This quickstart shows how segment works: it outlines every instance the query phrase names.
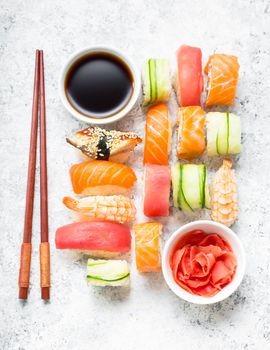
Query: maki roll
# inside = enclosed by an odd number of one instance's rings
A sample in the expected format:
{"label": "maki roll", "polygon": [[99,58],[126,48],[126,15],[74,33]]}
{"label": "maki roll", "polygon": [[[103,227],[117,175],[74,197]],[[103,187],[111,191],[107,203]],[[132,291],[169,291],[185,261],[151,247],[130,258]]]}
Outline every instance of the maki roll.
{"label": "maki roll", "polygon": [[178,113],[178,134],[177,151],[177,155],[178,159],[187,159],[185,160],[193,159],[202,155],[205,149],[205,133],[204,129],[205,121],[205,114],[201,107],[197,106],[181,107]]}
{"label": "maki roll", "polygon": [[215,54],[210,56],[206,66],[204,70],[208,77],[207,97],[206,102],[206,106],[221,105],[229,106],[234,104],[235,97],[238,80],[238,74],[240,66],[238,60],[236,56],[221,54]]}
{"label": "maki roll", "polygon": [[239,154],[241,150],[241,126],[240,117],[232,113],[226,112],[227,113],[215,112],[208,112],[206,118],[207,124],[207,151],[210,156],[218,155]]}
{"label": "maki roll", "polygon": [[202,54],[200,48],[183,45],[178,49],[176,56],[177,56],[177,70],[175,84],[175,88],[177,95],[179,105],[183,107],[190,106],[201,106],[201,94],[203,90],[203,84],[202,61]]}
{"label": "maki roll", "polygon": [[178,164],[172,167],[172,177],[173,197],[174,207],[175,207],[187,212],[192,211],[198,209],[206,208],[210,208],[210,198],[208,185],[207,178],[207,172],[205,164],[198,165],[192,164]]}
{"label": "maki roll", "polygon": [[165,59],[149,59],[144,63],[142,75],[143,79],[143,90],[144,100],[143,104],[147,105],[151,103],[164,102],[168,101],[171,93],[171,78],[169,61]]}

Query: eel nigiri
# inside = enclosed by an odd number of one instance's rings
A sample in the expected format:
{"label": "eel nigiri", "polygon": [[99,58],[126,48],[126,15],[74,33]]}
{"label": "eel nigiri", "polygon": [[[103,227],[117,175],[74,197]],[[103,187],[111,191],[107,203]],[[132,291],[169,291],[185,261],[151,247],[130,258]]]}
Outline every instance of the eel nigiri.
{"label": "eel nigiri", "polygon": [[213,220],[221,223],[227,226],[231,226],[237,218],[239,212],[238,208],[237,195],[237,188],[234,170],[232,170],[232,161],[229,159],[224,159],[223,164],[217,172],[214,178],[212,186],[212,201],[211,205],[212,209],[211,214]]}
{"label": "eel nigiri", "polygon": [[74,192],[77,194],[86,195],[105,195],[122,194],[131,188],[136,180],[136,176],[133,170],[129,167],[125,165],[108,161],[96,160],[94,161],[88,161],[73,165],[70,170],[71,180]]}
{"label": "eel nigiri", "polygon": [[87,221],[85,222],[73,223],[61,227],[57,229],[55,237],[56,249],[67,249],[84,251],[90,255],[106,258],[129,252],[131,247],[131,236],[129,228],[124,225],[108,222],[101,222]]}
{"label": "eel nigiri", "polygon": [[169,216],[169,208],[170,186],[170,170],[168,166],[155,165],[149,164],[145,164],[144,181],[144,204],[143,202],[144,210],[144,214],[149,217],[164,216]]}
{"label": "eel nigiri", "polygon": [[167,165],[168,161],[171,139],[171,127],[167,105],[160,103],[149,108],[146,119],[145,135],[144,158],[144,164],[150,163],[151,164]]}
{"label": "eel nigiri", "polygon": [[71,137],[66,139],[68,143],[69,143],[81,151],[86,156],[93,160],[109,160],[121,163],[125,162],[128,158],[136,146],[142,142],[142,140],[136,133],[130,132],[124,132],[112,130],[108,130],[102,129],[98,127],[90,127],[83,130],[77,132]]}
{"label": "eel nigiri", "polygon": [[87,275],[86,277],[88,285],[105,287],[103,286],[111,286],[115,287],[122,286],[128,286],[130,281],[130,272],[129,267],[127,261],[123,260],[105,260],[101,259],[97,260],[92,259],[88,259],[87,266]]}
{"label": "eel nigiri", "polygon": [[159,237],[162,232],[162,224],[155,222],[148,222],[150,223],[135,224],[134,227],[135,236],[136,262],[136,266],[138,271],[143,272],[157,272],[161,271],[161,267],[159,247]]}
{"label": "eel nigiri", "polygon": [[197,106],[181,107],[178,113],[178,123],[179,125],[178,132],[177,155],[178,159],[192,159],[198,157],[204,153],[205,147],[205,134],[204,130],[205,120],[205,116],[204,112],[201,107]]}
{"label": "eel nigiri", "polygon": [[164,102],[168,101],[171,93],[171,84],[170,67],[168,59],[148,59],[143,66],[143,85],[144,105],[151,103]]}
{"label": "eel nigiri", "polygon": [[208,73],[208,82],[207,93],[206,106],[220,105],[224,105],[229,106],[234,104],[235,97],[238,80],[238,74],[240,66],[238,60],[236,56],[221,54],[215,54],[210,56],[208,61],[204,70],[207,75]]}
{"label": "eel nigiri", "polygon": [[200,48],[183,45],[178,50],[176,55],[177,57],[177,71],[175,85],[179,105],[183,107],[188,106],[201,106],[201,94],[203,90],[203,84],[202,61],[202,54]]}
{"label": "eel nigiri", "polygon": [[115,195],[113,196],[93,196],[81,198],[77,200],[70,197],[64,197],[63,202],[66,207],[78,213],[89,220],[100,220],[111,221],[119,223],[125,223],[133,221],[135,219],[136,211],[135,206],[133,200],[127,197],[120,195]]}

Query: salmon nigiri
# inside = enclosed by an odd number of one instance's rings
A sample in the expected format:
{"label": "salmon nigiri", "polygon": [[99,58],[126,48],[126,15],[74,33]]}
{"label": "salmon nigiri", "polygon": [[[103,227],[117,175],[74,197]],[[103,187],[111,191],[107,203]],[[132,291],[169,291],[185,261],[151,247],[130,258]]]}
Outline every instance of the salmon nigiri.
{"label": "salmon nigiri", "polygon": [[234,104],[235,97],[238,80],[238,73],[240,65],[236,56],[221,54],[215,54],[210,56],[206,66],[204,70],[207,75],[208,73],[208,85],[207,90],[208,90],[206,102],[206,106],[220,105],[224,105],[229,106]]}
{"label": "salmon nigiri", "polygon": [[91,222],[87,221],[85,222],[73,223],[61,227],[57,229],[55,237],[56,249],[68,249],[86,251],[89,255],[103,257],[112,257],[112,256],[124,253],[129,252],[131,247],[131,236],[129,228],[124,225],[108,222],[97,222],[93,221]]}
{"label": "salmon nigiri", "polygon": [[138,271],[143,272],[157,272],[161,271],[161,267],[159,247],[159,237],[162,231],[162,224],[155,222],[148,223],[136,224],[134,226],[135,237],[136,251],[136,264]]}
{"label": "salmon nigiri", "polygon": [[149,108],[146,119],[145,135],[144,158],[144,164],[149,163],[151,164],[166,165],[168,164],[168,160],[170,148],[171,138],[171,127],[169,117],[167,105],[160,103]]}
{"label": "salmon nigiri", "polygon": [[205,134],[204,130],[205,120],[205,116],[204,112],[201,107],[197,106],[192,106],[188,107],[184,107],[179,109],[178,116],[178,122],[179,126],[178,130],[178,134],[177,153],[178,159],[185,159],[189,160],[200,156],[204,152],[205,148]]}
{"label": "salmon nigiri", "polygon": [[175,85],[179,105],[183,107],[188,106],[201,106],[201,94],[203,90],[203,84],[202,61],[202,53],[200,48],[183,45],[178,49],[176,56],[177,56],[177,71]]}
{"label": "salmon nigiri", "polygon": [[94,161],[88,161],[73,165],[70,170],[70,173],[73,189],[76,194],[89,195],[105,195],[122,194],[132,187],[136,180],[136,176],[133,170],[129,167],[123,164],[100,160],[96,160]]}
{"label": "salmon nigiri", "polygon": [[111,221],[119,223],[125,223],[133,221],[135,218],[136,211],[133,200],[127,197],[121,195],[117,196],[115,195],[113,196],[93,196],[81,198],[77,200],[70,197],[64,197],[63,202],[66,207],[78,213],[89,220],[100,220]]}

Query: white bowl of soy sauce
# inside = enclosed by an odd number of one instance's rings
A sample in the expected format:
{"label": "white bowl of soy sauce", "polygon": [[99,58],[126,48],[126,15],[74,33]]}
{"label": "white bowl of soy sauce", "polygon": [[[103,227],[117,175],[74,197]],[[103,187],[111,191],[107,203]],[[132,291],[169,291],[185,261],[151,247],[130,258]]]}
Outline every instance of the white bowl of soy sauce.
{"label": "white bowl of soy sauce", "polygon": [[63,68],[60,79],[60,96],[63,104],[68,111],[77,119],[84,122],[94,124],[106,124],[114,122],[123,118],[133,109],[137,102],[141,91],[141,77],[140,72],[129,57],[117,49],[105,46],[94,46],[78,51],[69,58]]}

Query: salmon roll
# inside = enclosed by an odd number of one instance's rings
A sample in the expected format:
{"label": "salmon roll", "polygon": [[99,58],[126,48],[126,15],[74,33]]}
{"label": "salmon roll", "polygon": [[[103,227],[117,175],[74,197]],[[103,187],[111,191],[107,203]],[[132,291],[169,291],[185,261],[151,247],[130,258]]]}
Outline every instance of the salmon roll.
{"label": "salmon roll", "polygon": [[202,155],[205,149],[205,133],[204,129],[205,123],[205,114],[201,107],[197,106],[191,106],[189,107],[183,107],[179,109],[178,114],[178,132],[177,151],[177,155],[178,159],[184,159],[188,160],[193,159]]}
{"label": "salmon roll", "polygon": [[162,166],[158,165],[147,164],[145,165],[144,182],[144,200],[143,202],[144,214],[149,217],[165,216],[169,216],[169,208],[170,186],[170,170],[168,166]]}
{"label": "salmon roll", "polygon": [[171,125],[167,105],[160,103],[149,108],[146,119],[145,134],[144,157],[144,164],[150,164],[167,165],[168,163],[170,149],[171,139]]}
{"label": "salmon roll", "polygon": [[214,54],[209,57],[208,61],[204,70],[208,77],[207,97],[205,105],[207,106],[222,105],[229,106],[234,105],[238,80],[239,69],[240,67],[237,57],[235,56],[223,54]]}
{"label": "salmon roll", "polygon": [[200,48],[183,45],[178,49],[176,54],[177,58],[177,70],[175,82],[175,88],[178,100],[179,105],[183,107],[188,106],[201,106],[201,94],[203,90],[203,83],[202,60],[202,53]]}
{"label": "salmon roll", "polygon": [[134,225],[136,252],[136,266],[138,271],[143,272],[157,272],[161,271],[161,266],[159,246],[159,238],[162,232],[162,224],[155,222],[150,222],[148,223],[136,224]]}
{"label": "salmon roll", "polygon": [[143,81],[143,89],[144,105],[148,105],[148,104],[160,102],[164,102],[168,101],[171,93],[171,78],[169,61],[166,59],[148,59],[143,66],[143,71],[142,75]]}

